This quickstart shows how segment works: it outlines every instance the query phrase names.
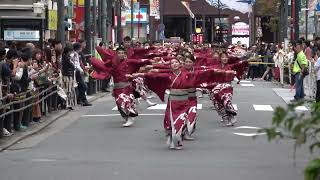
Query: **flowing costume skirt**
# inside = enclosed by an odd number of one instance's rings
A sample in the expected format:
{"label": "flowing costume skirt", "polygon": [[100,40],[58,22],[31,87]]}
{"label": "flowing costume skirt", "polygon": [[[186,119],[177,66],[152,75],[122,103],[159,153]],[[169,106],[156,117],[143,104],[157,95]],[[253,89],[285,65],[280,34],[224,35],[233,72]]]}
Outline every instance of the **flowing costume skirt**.
{"label": "flowing costume skirt", "polygon": [[189,96],[188,98],[189,102],[189,106],[187,122],[186,123],[187,127],[187,131],[188,135],[192,135],[194,132],[196,128],[197,112],[197,97],[195,92],[191,92],[190,94],[189,92]]}
{"label": "flowing costume skirt", "polygon": [[144,78],[140,77],[136,77],[138,78],[133,79],[132,84],[134,91],[134,97],[137,98],[142,97],[146,97],[147,93],[147,89],[148,90],[145,84]]}
{"label": "flowing costume skirt", "polygon": [[123,87],[117,88],[115,83],[115,89],[114,87],[113,93],[118,110],[123,118],[127,121],[129,117],[134,117],[138,116],[138,111],[137,113],[136,106],[134,100],[133,90],[131,86],[132,85],[130,85]]}
{"label": "flowing costume skirt", "polygon": [[218,84],[211,90],[209,95],[212,102],[219,116],[221,116],[223,121],[228,122],[235,116],[237,115],[237,112],[233,106],[232,101],[233,92],[233,88],[231,84],[225,83],[222,83]]}
{"label": "flowing costume skirt", "polygon": [[168,145],[173,148],[180,146],[182,146],[183,137],[186,131],[186,124],[188,117],[188,113],[190,108],[189,104],[188,95],[180,96],[175,96],[169,95],[166,112],[165,111],[164,126],[168,140]]}

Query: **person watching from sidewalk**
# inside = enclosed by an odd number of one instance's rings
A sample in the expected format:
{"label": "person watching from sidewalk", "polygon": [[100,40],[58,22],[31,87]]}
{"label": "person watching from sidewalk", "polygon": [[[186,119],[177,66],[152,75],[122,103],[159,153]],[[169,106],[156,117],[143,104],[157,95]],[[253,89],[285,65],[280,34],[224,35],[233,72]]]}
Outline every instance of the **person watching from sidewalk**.
{"label": "person watching from sidewalk", "polygon": [[84,81],[85,72],[83,68],[81,66],[81,62],[80,55],[78,55],[82,52],[82,48],[80,43],[75,43],[74,45],[73,43],[74,55],[73,53],[74,58],[74,62],[76,73],[76,80],[78,84],[78,88],[77,86],[78,92],[78,99],[77,97],[78,104],[82,104],[84,106],[89,106],[93,105],[89,103],[85,94],[87,89],[86,85]]}
{"label": "person watching from sidewalk", "polygon": [[303,84],[304,74],[305,69],[308,65],[308,61],[303,51],[303,41],[300,39],[293,43],[293,45],[294,49],[297,54],[297,56],[294,63],[293,70],[292,69],[295,79],[295,85],[296,93],[294,97],[294,101],[293,99],[292,102],[299,101],[304,99],[304,88]]}

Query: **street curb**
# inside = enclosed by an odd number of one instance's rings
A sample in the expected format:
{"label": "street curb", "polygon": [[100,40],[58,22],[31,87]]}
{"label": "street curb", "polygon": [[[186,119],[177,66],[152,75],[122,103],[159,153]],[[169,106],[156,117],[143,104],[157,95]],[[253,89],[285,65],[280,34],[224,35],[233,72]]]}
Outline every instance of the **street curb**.
{"label": "street curb", "polygon": [[[8,140],[8,143],[4,143],[3,145],[0,145],[0,152],[2,152],[7,149],[19,142],[29,137],[34,135],[43,130],[61,118],[68,114],[71,110],[62,110],[61,112],[57,112],[57,113],[55,116],[54,114],[51,120],[50,117],[43,122],[43,124],[39,125],[34,129],[30,131],[24,133],[22,132],[21,136],[14,139],[12,141]],[[93,97],[93,98],[87,101],[91,102],[96,101],[96,100],[105,96],[110,95],[110,93],[99,93],[99,94]]]}

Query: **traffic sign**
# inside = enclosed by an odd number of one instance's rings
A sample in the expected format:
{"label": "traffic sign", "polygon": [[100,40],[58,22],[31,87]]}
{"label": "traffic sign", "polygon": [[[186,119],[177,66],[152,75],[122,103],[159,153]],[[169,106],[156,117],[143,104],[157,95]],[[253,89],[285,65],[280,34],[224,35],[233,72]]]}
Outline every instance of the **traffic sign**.
{"label": "traffic sign", "polygon": [[319,12],[320,12],[320,3],[317,3],[316,7],[316,11]]}
{"label": "traffic sign", "polygon": [[159,24],[158,29],[158,31],[164,31],[165,29],[165,25],[163,24]]}
{"label": "traffic sign", "polygon": [[164,31],[160,31],[160,33],[159,37],[160,35],[159,39],[161,40],[165,40],[165,35]]}

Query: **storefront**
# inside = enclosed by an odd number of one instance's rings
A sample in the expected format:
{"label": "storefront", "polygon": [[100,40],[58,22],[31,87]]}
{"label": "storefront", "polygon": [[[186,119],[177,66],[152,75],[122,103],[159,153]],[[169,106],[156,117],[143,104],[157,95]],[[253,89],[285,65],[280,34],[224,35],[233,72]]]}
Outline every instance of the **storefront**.
{"label": "storefront", "polygon": [[34,6],[32,2],[27,2],[30,4],[23,4],[14,6],[9,4],[2,4],[3,2],[0,3],[0,39],[5,42],[10,41],[15,41],[19,44],[23,44],[28,42],[32,42],[36,45],[41,48],[43,44],[44,25],[44,21],[45,17],[43,12],[38,14],[34,13]]}
{"label": "storefront", "polygon": [[[199,34],[203,34],[203,40],[210,43],[219,41],[220,42],[232,42],[232,25],[236,22],[233,17],[239,17],[242,22],[249,23],[248,12],[249,8],[246,8],[250,5],[243,3],[233,2],[231,5],[229,1],[220,1],[225,3],[223,8],[218,8],[214,6],[209,4],[211,2],[206,0],[188,1],[187,6],[183,5],[180,0],[172,0],[168,1],[165,1],[164,8],[164,23],[166,27],[165,34],[167,38],[172,37],[180,37],[187,41],[192,41],[192,37]],[[194,18],[192,18],[192,14],[194,14]]]}
{"label": "storefront", "polygon": [[148,22],[149,24],[149,19],[147,10],[149,10],[145,7],[141,7],[140,10],[134,10],[133,15],[133,25],[131,28],[131,11],[130,9],[122,12],[122,18],[123,33],[123,37],[127,36],[131,36],[131,31],[133,28],[133,34],[135,38],[140,39],[142,42],[146,40],[149,33],[149,27]]}

